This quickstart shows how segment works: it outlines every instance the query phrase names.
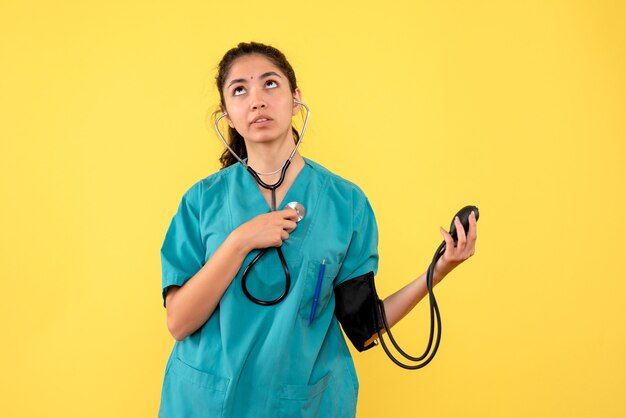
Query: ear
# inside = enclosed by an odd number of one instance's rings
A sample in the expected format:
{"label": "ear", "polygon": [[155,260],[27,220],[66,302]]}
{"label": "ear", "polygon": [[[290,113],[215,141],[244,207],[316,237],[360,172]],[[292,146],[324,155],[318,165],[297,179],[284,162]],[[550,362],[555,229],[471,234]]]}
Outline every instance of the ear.
{"label": "ear", "polygon": [[220,105],[220,110],[221,108],[222,113],[226,113],[227,116],[225,118],[229,126],[234,129],[234,125],[231,120],[229,116],[228,117],[228,113],[225,108],[224,105]]}
{"label": "ear", "polygon": [[[296,88],[293,94],[293,98],[296,100],[301,101],[302,94],[299,88]],[[292,115],[294,116],[298,114],[300,110],[301,106],[302,105],[296,104],[294,101],[293,106]]]}

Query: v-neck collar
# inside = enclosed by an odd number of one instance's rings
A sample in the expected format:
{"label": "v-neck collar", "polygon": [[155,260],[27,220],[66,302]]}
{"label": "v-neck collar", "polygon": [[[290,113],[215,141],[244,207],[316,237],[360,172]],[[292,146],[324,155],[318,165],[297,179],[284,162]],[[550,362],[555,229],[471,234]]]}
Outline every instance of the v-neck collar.
{"label": "v-neck collar", "polygon": [[[299,195],[298,190],[301,190],[310,175],[311,167],[310,161],[303,157],[304,165],[288,189],[281,202],[277,202],[277,210],[283,209],[286,204],[292,201],[298,201]],[[254,206],[263,207],[267,211],[271,211],[271,207],[265,198],[257,182],[249,172],[240,164],[239,164],[244,176],[248,180],[244,180],[247,191],[248,197],[254,200]]]}

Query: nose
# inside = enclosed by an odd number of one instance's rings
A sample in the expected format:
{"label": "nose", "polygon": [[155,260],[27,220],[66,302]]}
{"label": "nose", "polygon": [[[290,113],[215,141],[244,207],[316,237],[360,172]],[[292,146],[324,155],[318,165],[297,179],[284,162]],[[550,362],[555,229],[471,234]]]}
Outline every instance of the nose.
{"label": "nose", "polygon": [[253,90],[250,95],[251,97],[250,105],[252,110],[254,110],[265,109],[267,105],[265,101],[261,96],[262,95],[255,91],[257,90]]}
{"label": "nose", "polygon": [[251,106],[252,110],[266,109],[266,104],[264,101],[260,100],[254,100],[251,102]]}

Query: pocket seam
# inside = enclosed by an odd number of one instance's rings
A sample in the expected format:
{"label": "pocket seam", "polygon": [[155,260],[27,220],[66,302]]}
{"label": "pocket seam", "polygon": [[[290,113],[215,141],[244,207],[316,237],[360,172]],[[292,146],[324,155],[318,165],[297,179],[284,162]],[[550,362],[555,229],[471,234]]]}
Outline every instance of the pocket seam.
{"label": "pocket seam", "polygon": [[319,380],[319,381],[312,385],[286,385],[282,387],[279,396],[280,399],[289,400],[308,400],[317,396],[322,393],[327,389],[330,380],[332,376],[332,372],[329,372]]}
{"label": "pocket seam", "polygon": [[231,379],[197,369],[187,364],[177,357],[174,357],[171,365],[168,370],[168,372],[173,373],[178,377],[196,386],[226,394]]}

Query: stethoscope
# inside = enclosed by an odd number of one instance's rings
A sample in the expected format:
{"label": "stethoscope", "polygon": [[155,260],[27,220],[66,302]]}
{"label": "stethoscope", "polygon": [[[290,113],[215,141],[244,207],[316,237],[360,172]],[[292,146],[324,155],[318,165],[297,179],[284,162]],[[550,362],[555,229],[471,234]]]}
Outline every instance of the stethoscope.
{"label": "stethoscope", "polygon": [[[276,190],[283,182],[288,168],[305,134],[310,112],[308,106],[294,98],[293,102],[304,107],[306,111],[306,114],[302,130],[292,152],[281,168],[269,173],[265,173],[257,172],[253,169],[242,159],[241,159],[229,145],[221,133],[218,125],[221,119],[228,116],[226,111],[215,120],[215,129],[220,139],[233,156],[239,161],[261,187],[270,190],[271,194],[271,210],[276,212]],[[242,288],[244,293],[248,299],[257,304],[265,306],[275,305],[285,299],[290,289],[291,280],[289,270],[282,251],[280,247],[275,247],[285,274],[285,286],[282,294],[275,299],[271,300],[264,300],[254,297],[249,291],[247,287],[247,280],[249,272],[254,266],[266,253],[269,248],[262,249],[245,268],[242,277]],[[300,222],[304,217],[306,213],[304,206],[297,202],[290,202],[286,206],[297,211],[297,216],[296,222]],[[261,179],[259,175],[271,175],[280,172],[280,176],[277,182],[273,184],[268,184]]]}

